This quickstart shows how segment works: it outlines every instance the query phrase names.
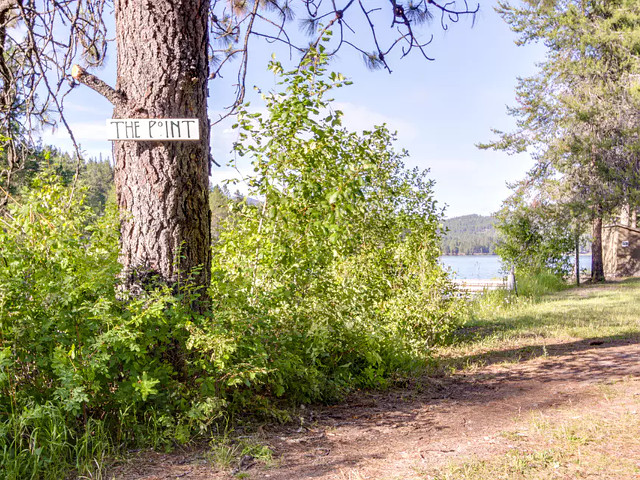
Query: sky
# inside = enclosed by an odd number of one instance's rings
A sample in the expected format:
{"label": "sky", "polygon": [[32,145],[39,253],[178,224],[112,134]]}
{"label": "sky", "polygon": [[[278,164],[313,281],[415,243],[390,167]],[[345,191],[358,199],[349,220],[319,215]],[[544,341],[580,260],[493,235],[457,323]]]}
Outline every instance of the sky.
{"label": "sky", "polygon": [[[480,1],[480,10],[473,24],[470,18],[464,18],[444,31],[437,20],[423,30],[434,37],[427,51],[434,61],[415,55],[402,59],[397,54],[388,60],[393,72],[368,70],[357,52],[344,48],[330,65],[329,69],[342,73],[353,82],[353,86],[333,91],[334,107],[344,111],[344,124],[349,130],[360,131],[384,123],[399,136],[395,149],[407,149],[410,155],[405,164],[410,168],[430,169],[429,177],[435,180],[434,195],[440,207],[444,207],[446,217],[474,214],[488,215],[496,211],[510,192],[506,183],[521,179],[534,163],[526,154],[513,156],[500,152],[478,150],[475,144],[493,139],[492,128],[509,131],[515,124],[506,112],[506,107],[515,103],[515,88],[518,76],[528,76],[536,71],[535,63],[544,59],[544,49],[541,45],[515,46],[516,37],[493,9],[495,1]],[[65,111],[77,140],[88,157],[111,157],[111,143],[107,141],[105,122],[112,114],[111,104],[82,84],[65,99]],[[213,184],[250,174],[249,163],[229,164],[234,158],[230,152],[237,135],[230,120],[216,125],[211,132],[212,153],[220,167],[213,165],[211,180]],[[274,89],[277,79],[266,69],[273,47],[257,39],[253,45],[246,90],[252,93],[254,84],[263,90]],[[212,120],[217,119],[232,96],[233,72],[210,84],[209,112]],[[63,129],[42,132],[43,142],[71,151],[71,143]],[[108,59],[106,66],[94,73],[111,85],[115,85],[115,62]],[[276,57],[286,65],[294,65],[286,51],[275,51]],[[251,108],[264,109],[259,99],[250,94]],[[241,181],[230,189],[246,192],[246,183]]]}

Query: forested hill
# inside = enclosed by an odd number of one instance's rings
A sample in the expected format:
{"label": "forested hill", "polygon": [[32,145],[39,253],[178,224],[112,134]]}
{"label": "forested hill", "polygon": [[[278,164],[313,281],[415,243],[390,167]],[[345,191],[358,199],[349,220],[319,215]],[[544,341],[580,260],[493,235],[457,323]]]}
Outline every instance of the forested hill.
{"label": "forested hill", "polygon": [[451,218],[444,221],[444,226],[447,231],[442,240],[442,254],[448,255],[495,254],[495,245],[497,238],[497,233],[494,227],[495,222],[495,218],[491,216],[483,216],[474,214]]}

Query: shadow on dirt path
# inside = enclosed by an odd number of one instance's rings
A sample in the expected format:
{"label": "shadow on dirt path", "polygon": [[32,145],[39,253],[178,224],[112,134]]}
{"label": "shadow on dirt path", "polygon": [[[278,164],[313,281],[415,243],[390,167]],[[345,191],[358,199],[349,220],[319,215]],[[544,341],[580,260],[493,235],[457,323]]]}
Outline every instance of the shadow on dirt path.
{"label": "shadow on dirt path", "polygon": [[[640,344],[640,333],[626,336],[596,337],[570,342],[548,344],[531,345],[510,349],[495,350],[472,355],[460,356],[451,359],[451,364],[456,366],[477,365],[487,366],[512,361],[520,363],[542,357],[548,358],[580,353],[591,350],[601,350],[622,345],[629,345]],[[442,361],[446,364],[447,360]]]}
{"label": "shadow on dirt path", "polygon": [[[551,416],[568,407],[578,412],[600,408],[602,385],[627,380],[640,390],[640,334],[624,338],[616,337],[592,338],[574,342],[531,346],[485,353],[461,359],[484,363],[484,367],[471,371],[418,379],[405,387],[386,392],[358,392],[339,405],[301,410],[303,414],[296,425],[266,427],[260,430],[258,441],[272,447],[277,465],[269,468],[250,461],[234,473],[217,470],[206,460],[202,451],[163,454],[151,453],[130,460],[110,473],[119,479],[157,480],[172,479],[216,480],[236,478],[282,480],[320,479],[357,480],[426,479],[428,473],[454,459],[476,456],[481,458],[505,452],[510,446],[508,437],[501,433],[515,428],[522,419],[534,412]],[[518,363],[503,363],[509,358],[520,358]]]}
{"label": "shadow on dirt path", "polygon": [[515,423],[518,418],[531,411],[542,411],[565,406],[578,407],[591,401],[597,392],[595,386],[630,378],[640,378],[640,337],[628,338],[600,338],[562,344],[549,345],[534,348],[539,354],[529,361],[508,366],[492,364],[473,373],[461,373],[445,377],[422,379],[410,388],[380,394],[363,393],[338,406],[324,408],[309,414],[314,426],[307,430],[275,430],[266,433],[266,439],[281,457],[280,468],[252,472],[250,478],[291,479],[331,479],[348,478],[356,470],[361,478],[390,479],[426,478],[417,476],[417,471],[437,467],[452,457],[468,454],[487,455],[503,451],[508,445],[497,434]]}

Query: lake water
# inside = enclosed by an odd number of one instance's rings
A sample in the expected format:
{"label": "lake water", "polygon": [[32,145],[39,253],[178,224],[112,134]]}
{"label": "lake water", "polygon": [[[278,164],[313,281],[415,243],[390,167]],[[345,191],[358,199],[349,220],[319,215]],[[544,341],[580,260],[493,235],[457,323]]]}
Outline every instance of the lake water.
{"label": "lake water", "polygon": [[[455,278],[468,279],[483,279],[502,278],[505,274],[502,270],[502,264],[499,256],[495,255],[462,255],[458,256],[441,256],[440,261],[443,266],[453,272]],[[590,270],[591,262],[591,254],[580,255],[580,264],[581,270],[585,269]]]}

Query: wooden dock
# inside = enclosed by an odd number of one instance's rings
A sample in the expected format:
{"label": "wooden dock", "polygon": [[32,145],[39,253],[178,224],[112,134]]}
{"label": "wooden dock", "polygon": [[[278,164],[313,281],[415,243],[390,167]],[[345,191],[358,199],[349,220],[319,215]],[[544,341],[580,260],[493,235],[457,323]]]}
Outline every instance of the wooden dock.
{"label": "wooden dock", "polygon": [[472,295],[476,295],[486,291],[504,289],[508,289],[508,284],[506,280],[498,279],[454,279],[453,283],[462,291]]}

